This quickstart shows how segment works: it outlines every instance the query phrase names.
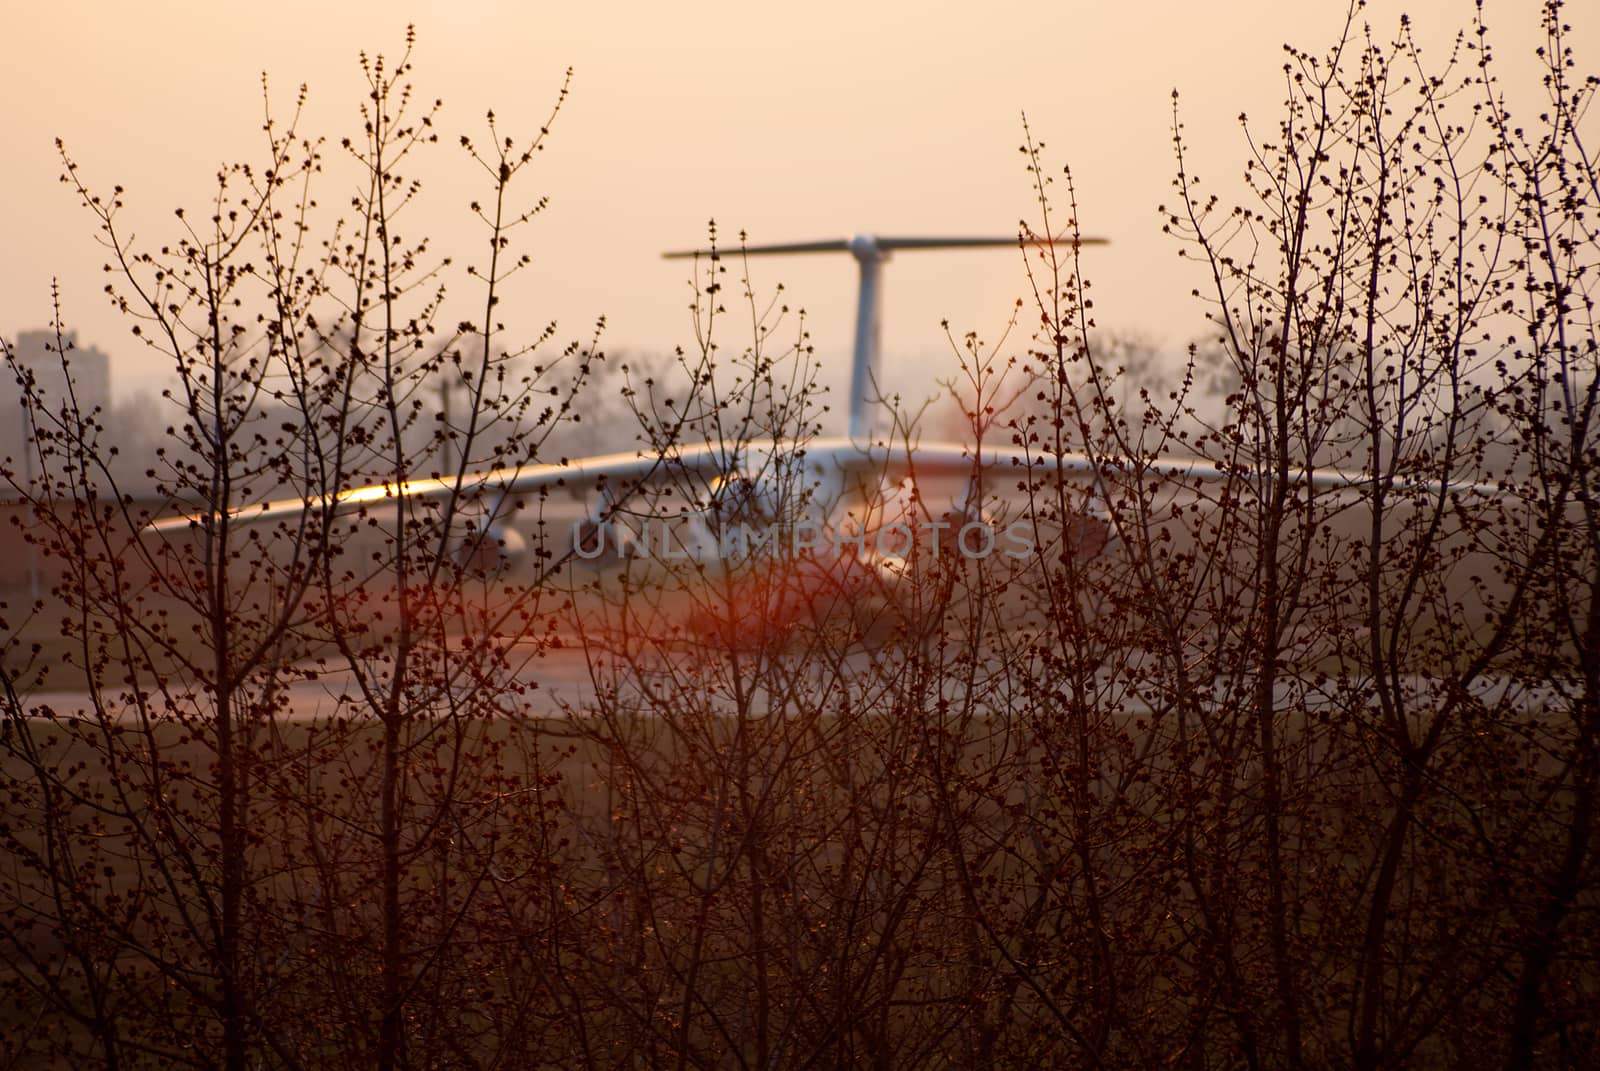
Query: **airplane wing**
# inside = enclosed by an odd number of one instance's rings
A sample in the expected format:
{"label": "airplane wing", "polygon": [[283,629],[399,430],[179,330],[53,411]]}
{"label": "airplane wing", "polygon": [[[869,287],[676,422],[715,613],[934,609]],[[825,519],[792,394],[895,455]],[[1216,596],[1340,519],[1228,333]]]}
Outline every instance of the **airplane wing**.
{"label": "airplane wing", "polygon": [[[690,470],[712,475],[760,472],[774,457],[792,458],[804,467],[804,476],[824,480],[836,474],[909,474],[943,477],[1014,473],[1023,477],[1057,472],[1097,479],[1133,471],[1134,463],[1115,457],[1094,458],[1080,453],[1023,453],[1016,445],[974,447],[958,442],[915,443],[908,446],[863,445],[846,438],[822,438],[801,443],[761,441],[741,445],[698,444],[655,451],[624,452],[470,473],[459,478],[429,478],[351,488],[331,495],[276,500],[237,509],[229,517],[236,524],[261,523],[327,509],[352,509],[402,498],[447,498],[451,496],[491,494],[506,497],[562,487],[578,495],[608,491],[615,496],[659,476]],[[1139,470],[1155,477],[1217,481],[1248,474],[1199,459],[1161,458],[1140,462]],[[1358,488],[1372,483],[1373,476],[1365,471],[1307,467],[1293,481],[1321,488]],[[210,524],[210,514],[196,513],[154,520],[146,527],[160,533]],[[1448,490],[1480,495],[1503,495],[1504,488],[1486,484],[1451,484]],[[1439,482],[1398,483],[1438,492]]]}
{"label": "airplane wing", "polygon": [[[509,495],[565,486],[580,492],[587,484],[597,488],[610,482],[643,481],[654,473],[669,471],[675,464],[697,469],[708,467],[727,457],[727,452],[705,445],[655,454],[634,451],[468,473],[460,477],[437,477],[374,484],[309,498],[288,498],[242,507],[229,516],[234,523],[261,523],[325,509],[356,508],[399,498],[447,498],[454,495],[496,494]],[[209,514],[197,513],[155,520],[146,527],[152,531],[169,531],[209,523]]]}

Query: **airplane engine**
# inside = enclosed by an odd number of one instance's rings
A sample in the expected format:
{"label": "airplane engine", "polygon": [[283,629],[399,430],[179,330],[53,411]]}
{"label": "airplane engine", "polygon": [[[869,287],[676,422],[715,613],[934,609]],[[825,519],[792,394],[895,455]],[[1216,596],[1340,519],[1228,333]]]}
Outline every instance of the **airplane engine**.
{"label": "airplane engine", "polygon": [[942,525],[940,529],[940,552],[972,559],[987,557],[997,553],[1000,546],[1001,527],[992,512],[984,506],[971,506],[963,499],[955,502],[938,519]]}
{"label": "airplane engine", "polygon": [[526,537],[509,524],[506,519],[483,519],[474,522],[456,544],[456,558],[459,563],[472,570],[490,574],[496,574],[514,567],[526,557],[528,546]]}

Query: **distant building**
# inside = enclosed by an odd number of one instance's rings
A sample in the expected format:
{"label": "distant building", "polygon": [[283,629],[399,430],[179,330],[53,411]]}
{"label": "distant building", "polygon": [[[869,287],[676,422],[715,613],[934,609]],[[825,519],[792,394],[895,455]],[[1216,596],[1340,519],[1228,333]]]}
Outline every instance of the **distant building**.
{"label": "distant building", "polygon": [[[96,347],[78,345],[75,332],[64,332],[65,362],[57,349],[57,334],[49,329],[20,332],[12,349],[17,373],[31,378],[40,401],[48,412],[56,413],[67,399],[69,380],[80,412],[87,414],[97,408],[110,410],[110,358]],[[0,410],[0,457],[20,460],[28,440],[26,422],[21,419],[22,384],[12,377],[10,368],[0,373],[0,402],[9,403],[9,416]]]}

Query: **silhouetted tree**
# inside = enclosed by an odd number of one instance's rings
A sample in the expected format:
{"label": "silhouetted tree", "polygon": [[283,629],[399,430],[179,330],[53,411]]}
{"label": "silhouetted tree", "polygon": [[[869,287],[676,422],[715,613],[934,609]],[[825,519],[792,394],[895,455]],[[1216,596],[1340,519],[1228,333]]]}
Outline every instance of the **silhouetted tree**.
{"label": "silhouetted tree", "polygon": [[[914,471],[855,472],[839,497],[805,460],[824,417],[803,319],[757,293],[727,248],[697,266],[696,342],[667,367],[613,369],[652,479],[607,489],[585,539],[645,531],[594,566],[558,570],[559,545],[513,572],[498,542],[539,529],[540,495],[505,504],[478,493],[471,472],[543,458],[599,354],[575,344],[562,364],[504,346],[495,299],[509,269],[513,184],[540,144],[465,144],[491,187],[480,319],[444,315],[444,266],[394,232],[414,190],[398,170],[434,136],[396,67],[372,60],[361,136],[341,146],[359,184],[348,223],[313,241],[310,183],[324,164],[319,146],[269,124],[269,166],[225,171],[216,205],[164,251],[136,249],[67,163],[113,254],[117,299],[180,374],[163,486],[197,518],[187,532],[150,531],[105,469],[109,445],[91,414],[36,410],[39,483],[16,482],[38,517],[30,533],[60,564],[51,604],[8,614],[0,919],[15,1062],[141,1066],[1585,1067],[1596,1055],[1596,779],[1600,774],[1600,547],[1596,543],[1596,171],[1582,120],[1598,83],[1577,77],[1558,3],[1545,8],[1545,108],[1530,122],[1508,115],[1481,23],[1432,71],[1403,24],[1388,42],[1350,20],[1326,54],[1288,51],[1285,112],[1272,138],[1252,138],[1237,209],[1201,192],[1176,124],[1177,195],[1166,226],[1209,273],[1207,338],[1164,385],[1094,325],[1076,257],[1077,202],[1027,133],[1039,233],[1068,236],[1027,256],[1037,328],[1024,353],[960,342],[965,377],[951,385],[973,449],[1010,456],[946,487]],[[1029,553],[965,553],[918,538],[896,559],[795,547],[785,534],[819,519],[858,535],[901,519],[945,532],[1022,525]],[[90,696],[80,713],[43,694],[26,653],[41,619],[70,639]],[[587,686],[547,700],[539,671],[558,643],[581,645]],[[339,503],[340,490],[438,476],[453,492]],[[239,513],[269,491],[305,502],[284,522]],[[916,414],[891,413],[897,445],[916,440]],[[729,304],[752,334],[729,342]],[[682,463],[691,446],[724,463]]]}

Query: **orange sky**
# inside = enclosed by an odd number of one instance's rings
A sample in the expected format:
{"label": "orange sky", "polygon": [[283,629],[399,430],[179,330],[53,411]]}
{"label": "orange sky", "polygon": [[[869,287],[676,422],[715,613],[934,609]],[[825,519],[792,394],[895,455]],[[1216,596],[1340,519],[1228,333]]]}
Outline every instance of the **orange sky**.
{"label": "orange sky", "polygon": [[[845,236],[851,233],[1011,233],[1032,204],[1018,149],[1023,110],[1055,165],[1070,161],[1078,183],[1083,230],[1115,241],[1088,254],[1100,324],[1176,346],[1201,332],[1201,311],[1155,208],[1171,197],[1170,91],[1179,88],[1196,170],[1216,192],[1234,195],[1244,155],[1237,114],[1272,123],[1281,94],[1282,43],[1324,47],[1344,17],[1342,2],[1097,2],[969,3],[605,4],[603,18],[576,4],[282,1],[271,4],[14,4],[6,16],[0,89],[7,104],[0,186],[0,328],[7,336],[48,321],[50,277],[61,278],[68,322],[114,357],[117,393],[152,383],[162,374],[105,303],[92,223],[58,179],[52,139],[63,136],[92,184],[127,187],[126,224],[152,242],[173,237],[171,208],[202,201],[217,163],[260,151],[260,71],[268,70],[282,111],[304,80],[312,96],[304,128],[337,137],[354,127],[358,50],[398,52],[407,20],[417,24],[416,81],[422,95],[444,97],[443,133],[480,132],[483,109],[493,106],[509,133],[538,127],[569,64],[576,69],[572,95],[527,194],[548,193],[552,207],[529,234],[536,264],[506,308],[528,335],[553,318],[563,338],[585,335],[597,315],[608,317],[608,350],[661,351],[692,340],[687,267],[657,254],[700,242],[708,217],[759,242]],[[1017,253],[902,254],[887,268],[884,342],[891,378],[912,392],[955,370],[938,322],[993,337],[1025,286]],[[841,257],[758,262],[758,286],[783,281],[794,302],[807,308],[814,340],[838,382],[854,309],[853,265]],[[465,204],[479,192],[460,153],[447,145],[427,167],[431,207],[417,220],[444,244],[472,239]],[[1527,78],[1539,34],[1533,0],[1489,3],[1504,75]],[[1387,36],[1402,9],[1411,12],[1436,54],[1472,8],[1465,0],[1383,1],[1363,15]],[[1585,70],[1600,70],[1600,33],[1592,24],[1575,36]],[[345,176],[328,176],[323,201],[343,201]]]}

